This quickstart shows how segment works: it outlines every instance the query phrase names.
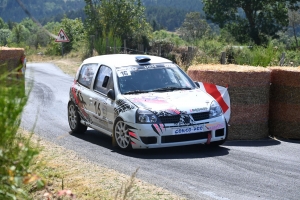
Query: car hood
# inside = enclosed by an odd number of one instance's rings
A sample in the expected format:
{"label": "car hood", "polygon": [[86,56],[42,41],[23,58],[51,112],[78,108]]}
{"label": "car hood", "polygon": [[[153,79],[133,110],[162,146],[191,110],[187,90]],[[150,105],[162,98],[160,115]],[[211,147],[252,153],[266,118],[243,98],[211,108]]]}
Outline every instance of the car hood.
{"label": "car hood", "polygon": [[164,111],[168,115],[174,115],[184,113],[191,113],[208,112],[210,107],[211,102],[214,100],[211,96],[204,92],[199,89],[192,90],[184,90],[168,92],[156,92],[139,94],[131,95],[125,95],[124,97],[131,102],[137,106],[137,107],[146,109],[151,111],[155,113]]}

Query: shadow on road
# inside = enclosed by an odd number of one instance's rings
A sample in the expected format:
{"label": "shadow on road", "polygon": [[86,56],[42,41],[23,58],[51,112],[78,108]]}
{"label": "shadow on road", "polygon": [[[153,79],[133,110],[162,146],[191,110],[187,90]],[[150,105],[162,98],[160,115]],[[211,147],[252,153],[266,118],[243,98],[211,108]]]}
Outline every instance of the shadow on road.
{"label": "shadow on road", "polygon": [[282,143],[278,140],[277,140],[270,138],[265,138],[267,139],[257,140],[245,140],[227,141],[228,142],[224,143],[224,146],[239,146],[252,147],[256,147],[271,146],[278,145]]}
{"label": "shadow on road", "polygon": [[291,143],[300,144],[300,140],[298,139],[291,139],[279,138],[274,139],[279,141]]}
{"label": "shadow on road", "polygon": [[217,147],[213,147],[206,145],[201,144],[175,147],[162,148],[148,149],[136,149],[128,152],[128,151],[121,150],[116,147],[113,147],[111,141],[111,137],[110,137],[95,130],[88,130],[83,134],[70,134],[73,136],[86,141],[103,147],[109,149],[113,152],[123,155],[137,158],[148,159],[176,159],[199,158],[211,157],[224,156],[229,154],[229,149],[223,146]]}
{"label": "shadow on road", "polygon": [[94,144],[113,150],[112,144],[111,140],[112,141],[111,137],[100,132],[92,129],[88,129],[84,134],[77,134],[69,132],[71,136],[73,136],[91,143]]}

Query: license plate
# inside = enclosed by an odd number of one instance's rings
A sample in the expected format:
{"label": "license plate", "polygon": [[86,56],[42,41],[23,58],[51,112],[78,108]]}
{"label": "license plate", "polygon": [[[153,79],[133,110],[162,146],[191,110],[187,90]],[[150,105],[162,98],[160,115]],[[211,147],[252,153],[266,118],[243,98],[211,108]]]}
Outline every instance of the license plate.
{"label": "license plate", "polygon": [[205,131],[205,127],[204,124],[199,125],[193,126],[178,128],[176,128],[172,130],[172,134],[174,135],[185,134],[189,134],[198,132],[202,132]]}

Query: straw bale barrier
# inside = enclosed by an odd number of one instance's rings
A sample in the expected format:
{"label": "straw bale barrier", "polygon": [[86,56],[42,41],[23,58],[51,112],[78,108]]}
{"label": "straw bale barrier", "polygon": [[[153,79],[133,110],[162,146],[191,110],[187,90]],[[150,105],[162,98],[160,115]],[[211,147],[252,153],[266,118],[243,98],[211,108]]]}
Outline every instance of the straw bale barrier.
{"label": "straw bale barrier", "polygon": [[266,138],[269,134],[268,124],[269,114],[269,104],[270,82],[271,70],[266,68],[249,66],[229,65],[195,65],[188,68],[188,74],[194,81],[211,83],[225,87],[229,85],[228,89],[231,103],[231,114],[228,139],[231,140],[249,140]]}
{"label": "straw bale barrier", "polygon": [[279,137],[290,139],[300,139],[300,67],[270,67],[271,73],[271,78],[270,101],[270,134]]}
{"label": "straw bale barrier", "polygon": [[21,59],[21,58],[24,54],[24,49],[22,48],[16,48],[0,47],[0,74],[4,74],[8,73],[8,79],[4,79],[9,82],[7,82],[7,84],[11,84],[11,78],[18,78],[19,76],[19,72],[17,72],[17,68],[21,66],[19,65],[22,64]]}
{"label": "straw bale barrier", "polygon": [[7,71],[5,72],[10,72],[17,68],[20,64],[21,62],[21,58],[24,54],[24,49],[22,48],[16,48],[0,47],[0,66],[1,72]]}

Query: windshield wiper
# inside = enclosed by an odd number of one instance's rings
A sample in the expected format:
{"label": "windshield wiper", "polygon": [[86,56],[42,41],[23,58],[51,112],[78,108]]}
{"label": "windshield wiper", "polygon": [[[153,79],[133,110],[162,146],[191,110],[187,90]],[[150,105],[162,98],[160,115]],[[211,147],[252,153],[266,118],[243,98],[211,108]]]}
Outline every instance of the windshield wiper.
{"label": "windshield wiper", "polygon": [[125,92],[122,94],[134,94],[143,93],[147,93],[151,91],[143,90],[134,90],[132,91]]}
{"label": "windshield wiper", "polygon": [[187,87],[162,87],[164,88],[160,88],[152,90],[153,91],[166,91],[181,90],[190,90],[193,88]]}

